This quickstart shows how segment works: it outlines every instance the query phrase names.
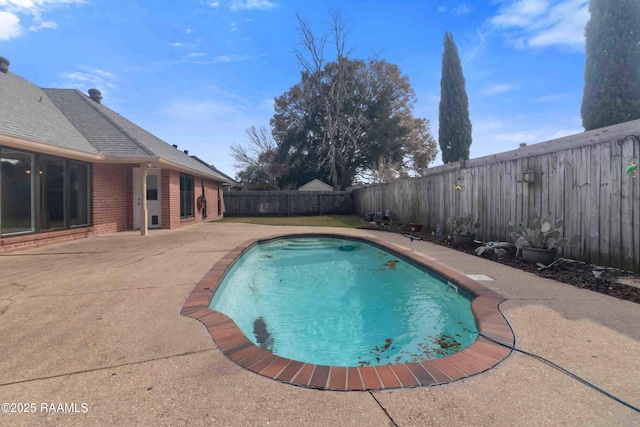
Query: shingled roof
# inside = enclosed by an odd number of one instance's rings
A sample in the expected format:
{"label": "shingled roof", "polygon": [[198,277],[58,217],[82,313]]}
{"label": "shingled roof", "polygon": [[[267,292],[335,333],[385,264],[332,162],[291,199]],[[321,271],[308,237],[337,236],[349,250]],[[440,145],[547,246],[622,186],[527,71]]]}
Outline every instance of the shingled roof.
{"label": "shingled roof", "polygon": [[0,133],[61,148],[69,149],[96,155],[99,151],[70,123],[56,106],[47,96],[43,90],[24,79],[10,72],[0,74]]}
{"label": "shingled roof", "polygon": [[108,156],[125,158],[130,157],[156,157],[186,168],[193,170],[221,182],[227,182],[227,179],[179,150],[103,105],[92,100],[81,92],[74,89],[42,89],[51,100],[66,117],[94,147]]}
{"label": "shingled roof", "polygon": [[0,135],[10,146],[12,139],[21,146],[25,144],[42,144],[31,149],[57,154],[64,156],[69,155],[97,161],[119,161],[137,163],[147,158],[160,161],[161,165],[206,177],[219,182],[229,182],[227,177],[204,165],[101,104],[94,101],[79,91],[72,89],[43,89],[24,79],[8,71],[6,66],[0,73]]}

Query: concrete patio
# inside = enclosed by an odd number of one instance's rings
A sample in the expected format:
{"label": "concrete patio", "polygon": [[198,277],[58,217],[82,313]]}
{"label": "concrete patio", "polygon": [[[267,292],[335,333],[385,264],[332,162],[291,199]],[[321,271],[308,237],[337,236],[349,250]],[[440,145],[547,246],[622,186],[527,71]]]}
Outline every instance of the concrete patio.
{"label": "concrete patio", "polygon": [[[541,362],[517,353],[489,372],[446,385],[381,392],[331,392],[300,388],[270,380],[239,367],[219,352],[202,323],[179,315],[184,300],[204,274],[230,250],[247,239],[287,232],[331,232],[328,228],[278,227],[225,223],[207,223],[172,231],[158,230],[143,238],[137,232],[125,232],[0,256],[0,403],[35,403],[35,413],[0,413],[0,425],[113,425],[118,426],[141,425],[366,425],[370,426],[475,425],[640,425],[640,415]],[[509,299],[500,307],[516,333],[518,347],[551,360],[634,405],[640,406],[640,306],[528,274],[502,265],[423,242],[415,242],[415,250],[465,274],[486,274],[495,280],[481,283]],[[373,237],[408,248],[412,245],[404,236],[372,231],[339,229],[344,232]],[[41,405],[76,404],[77,413],[43,411]]]}

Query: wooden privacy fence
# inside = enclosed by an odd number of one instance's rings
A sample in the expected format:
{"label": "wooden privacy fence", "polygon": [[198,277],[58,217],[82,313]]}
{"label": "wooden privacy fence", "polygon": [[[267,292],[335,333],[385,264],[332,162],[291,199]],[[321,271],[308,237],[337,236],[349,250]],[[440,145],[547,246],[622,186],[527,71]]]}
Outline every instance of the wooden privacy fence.
{"label": "wooden privacy fence", "polygon": [[320,192],[289,190],[282,191],[248,191],[228,192],[224,194],[225,216],[283,216],[304,215],[353,214],[351,193],[342,191],[336,192]]}
{"label": "wooden privacy fence", "polygon": [[[632,161],[639,165],[640,149],[640,120],[629,122],[520,148],[512,151],[432,168],[424,176],[354,190],[354,210],[359,215],[391,209],[393,218],[403,223],[418,222],[425,224],[423,230],[435,230],[437,224],[445,225],[446,219],[453,215],[459,216],[474,212],[480,224],[477,237],[483,240],[513,241],[506,230],[509,222],[526,224],[530,211],[564,220],[563,235],[568,236],[578,233],[582,236],[579,243],[561,250],[561,256],[640,272],[640,172],[635,179],[624,173]],[[523,178],[528,171],[534,182],[526,182]]]}

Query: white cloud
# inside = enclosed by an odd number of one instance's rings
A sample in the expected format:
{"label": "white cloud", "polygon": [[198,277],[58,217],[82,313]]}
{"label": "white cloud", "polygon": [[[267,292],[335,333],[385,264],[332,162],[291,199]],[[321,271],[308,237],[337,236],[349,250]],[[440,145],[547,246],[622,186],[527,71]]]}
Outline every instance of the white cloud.
{"label": "white cloud", "polygon": [[185,31],[185,34],[190,34],[194,31],[190,28],[187,28]]}
{"label": "white cloud", "polygon": [[463,3],[459,5],[452,9],[453,14],[457,16],[461,16],[462,15],[467,14],[472,10],[465,4],[467,3]]}
{"label": "white cloud", "polygon": [[231,22],[230,26],[230,30],[231,32],[235,32],[239,30],[238,26],[236,22]]}
{"label": "white cloud", "polygon": [[233,0],[230,7],[234,11],[246,9],[247,10],[270,10],[277,7],[277,3],[267,0]]}
{"label": "white cloud", "polygon": [[206,56],[206,53],[202,52],[192,52],[194,53],[190,53],[186,56],[189,58],[201,57]]}
{"label": "white cloud", "polygon": [[582,49],[584,45],[584,29],[589,18],[588,9],[588,0],[518,0],[508,2],[501,7],[496,15],[490,21],[496,29],[500,30],[513,46],[519,49],[530,48],[543,48],[551,46],[558,46],[573,49]]}
{"label": "white cloud", "polygon": [[0,11],[0,40],[8,40],[20,36],[21,32],[20,19],[15,15],[11,13],[3,11]]}
{"label": "white cloud", "polygon": [[436,10],[440,13],[447,11],[447,8],[445,6],[441,6]]}
{"label": "white cloud", "polygon": [[499,13],[490,21],[497,26],[504,27],[526,27],[530,25],[540,16],[548,12],[549,4],[549,0],[520,0],[511,3],[507,6],[500,9]]}
{"label": "white cloud", "polygon": [[213,1],[209,3],[209,6],[213,8],[218,8],[220,4],[218,1]]}
{"label": "white cloud", "polygon": [[175,47],[183,47],[184,45],[183,43],[179,42],[174,42],[169,44],[172,46]]}
{"label": "white cloud", "polygon": [[57,23],[54,21],[40,21],[34,20],[34,24],[29,27],[29,31],[36,31],[40,29],[57,29]]}
{"label": "white cloud", "polygon": [[87,89],[94,88],[99,89],[104,97],[113,90],[117,89],[115,82],[118,78],[115,74],[98,68],[86,66],[79,66],[77,71],[65,71],[59,74],[59,81],[54,84],[55,87],[71,88],[80,90],[86,93]]}
{"label": "white cloud", "polygon": [[57,23],[52,20],[44,20],[43,15],[51,13],[54,9],[65,6],[84,3],[84,0],[0,0],[0,40],[6,40],[18,37],[23,34],[25,26],[30,31],[37,31],[41,29],[57,29]]}
{"label": "white cloud", "polygon": [[233,62],[237,62],[246,60],[250,59],[248,55],[235,55],[231,54],[233,55],[223,55],[215,57],[214,60],[215,62],[224,63]]}
{"label": "white cloud", "polygon": [[91,73],[96,75],[101,78],[109,80],[114,80],[116,79],[116,75],[110,72],[95,68],[81,67]]}
{"label": "white cloud", "polygon": [[515,89],[518,86],[511,84],[492,84],[482,90],[481,93],[483,94],[490,95],[502,93]]}

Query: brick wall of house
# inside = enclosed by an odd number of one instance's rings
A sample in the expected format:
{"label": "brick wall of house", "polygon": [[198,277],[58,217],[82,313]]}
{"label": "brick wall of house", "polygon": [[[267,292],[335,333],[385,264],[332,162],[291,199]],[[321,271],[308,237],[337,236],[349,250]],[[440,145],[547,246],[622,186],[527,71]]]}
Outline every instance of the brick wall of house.
{"label": "brick wall of house", "polygon": [[0,239],[0,254],[40,247],[52,244],[59,243],[85,238],[97,234],[93,231],[93,227],[82,227],[68,230],[63,230],[44,233],[10,237]]}
{"label": "brick wall of house", "polygon": [[131,229],[133,224],[132,207],[132,165],[120,164],[94,164],[92,176],[92,222],[95,234],[103,234]]}
{"label": "brick wall of house", "polygon": [[[197,177],[194,178],[194,217],[184,218],[180,218],[180,172],[164,169],[162,169],[162,228],[169,229],[173,229],[200,222],[204,220],[209,221],[215,219],[222,218],[222,215],[218,215],[218,193],[222,191],[221,185],[215,182]],[[203,183],[207,202],[207,218],[203,220],[202,211],[197,210],[197,198],[202,195]]]}
{"label": "brick wall of house", "polygon": [[204,184],[205,188],[205,192],[207,203],[207,220],[211,220],[218,219],[222,218],[223,210],[221,210],[219,215],[219,199],[221,199],[223,195],[223,190],[221,184],[216,182],[205,180]]}
{"label": "brick wall of house", "polygon": [[[138,165],[124,164],[92,164],[92,226],[44,233],[10,237],[0,239],[0,254],[74,240],[107,233],[133,229],[133,167]],[[163,169],[161,173],[162,178],[162,228],[173,229],[196,223],[222,218],[218,213],[219,198],[223,197],[223,186],[219,183],[196,177],[194,181],[194,202],[195,217],[180,219],[180,172],[171,170]],[[207,205],[207,218],[203,220],[202,211],[197,211],[197,198],[202,194],[203,184]]]}
{"label": "brick wall of house", "polygon": [[180,173],[174,170],[162,169],[161,173],[162,187],[162,228],[167,229],[172,229],[180,227]]}

